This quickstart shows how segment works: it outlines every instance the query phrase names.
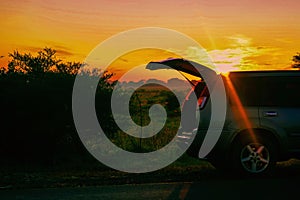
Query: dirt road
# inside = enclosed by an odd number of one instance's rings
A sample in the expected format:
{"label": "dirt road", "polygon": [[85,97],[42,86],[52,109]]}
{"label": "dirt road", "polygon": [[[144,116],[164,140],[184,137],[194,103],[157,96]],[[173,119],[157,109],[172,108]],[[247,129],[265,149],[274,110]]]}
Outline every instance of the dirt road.
{"label": "dirt road", "polygon": [[50,200],[54,199],[69,200],[69,199],[76,200],[90,200],[94,199],[109,200],[141,200],[155,200],[160,199],[165,200],[188,199],[229,199],[233,200],[238,199],[289,199],[293,197],[299,197],[299,192],[300,180],[291,177],[286,179],[279,178],[259,179],[245,179],[230,180],[226,179],[218,180],[208,180],[196,182],[161,183],[141,184],[117,185],[90,187],[37,189],[9,190],[4,190],[0,191],[0,199],[6,200],[15,199],[38,200],[36,199]]}

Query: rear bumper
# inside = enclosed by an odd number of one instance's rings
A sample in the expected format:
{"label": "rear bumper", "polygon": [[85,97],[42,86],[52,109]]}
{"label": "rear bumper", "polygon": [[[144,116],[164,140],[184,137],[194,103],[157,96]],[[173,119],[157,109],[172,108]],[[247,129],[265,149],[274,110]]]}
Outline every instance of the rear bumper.
{"label": "rear bumper", "polygon": [[[192,157],[199,158],[198,153],[199,155],[199,151],[204,139],[205,135],[205,133],[199,133],[198,129],[194,129],[194,130],[190,132],[186,132],[182,131],[177,137],[178,141],[179,142],[181,146],[183,146],[188,149],[187,150],[186,153],[190,156]],[[204,157],[203,159],[205,159]]]}
{"label": "rear bumper", "polygon": [[224,158],[229,154],[227,154],[230,147],[229,137],[230,133],[226,131],[222,131],[222,134],[213,148],[209,153],[209,154],[202,158],[199,157],[199,152],[202,145],[207,132],[207,130],[199,130],[195,129],[191,132],[182,132],[182,133],[178,135],[178,139],[182,144],[183,145],[189,145],[186,152],[189,156],[200,159],[204,160],[217,159],[215,158],[220,159]]}

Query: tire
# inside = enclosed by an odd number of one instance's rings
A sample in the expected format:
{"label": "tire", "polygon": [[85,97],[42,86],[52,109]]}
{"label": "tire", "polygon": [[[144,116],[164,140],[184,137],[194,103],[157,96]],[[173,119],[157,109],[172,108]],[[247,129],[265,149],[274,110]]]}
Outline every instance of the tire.
{"label": "tire", "polygon": [[255,135],[255,137],[251,137],[248,135],[243,134],[237,138],[233,145],[230,157],[229,163],[232,167],[231,169],[237,172],[241,175],[260,176],[266,175],[270,175],[275,167],[277,158],[277,150],[276,145],[273,139],[267,136],[261,136]]}

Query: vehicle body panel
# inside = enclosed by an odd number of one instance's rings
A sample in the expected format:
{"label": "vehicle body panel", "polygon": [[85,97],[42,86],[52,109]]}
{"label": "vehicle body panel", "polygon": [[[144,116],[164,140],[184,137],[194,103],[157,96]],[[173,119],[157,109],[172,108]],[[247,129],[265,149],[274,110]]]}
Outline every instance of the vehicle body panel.
{"label": "vehicle body panel", "polygon": [[[295,152],[300,152],[300,92],[298,92],[300,87],[300,70],[266,70],[264,71],[241,71],[231,72],[227,75],[222,76],[226,90],[227,102],[226,118],[221,135],[212,151],[208,154],[207,158],[214,157],[221,159],[225,158],[230,152],[231,146],[239,134],[267,134],[273,138],[278,143],[279,160],[289,158],[289,154]],[[181,139],[190,145],[189,139],[195,138],[193,142],[188,150],[188,154],[197,158],[199,150],[207,133],[211,118],[211,111],[212,107],[210,98],[208,98],[205,106],[198,108],[200,115],[199,125],[192,129],[188,132],[182,131],[184,135]],[[147,68],[152,70],[173,68],[173,69],[193,75],[201,78],[205,81],[211,81],[204,78],[200,73],[208,68],[195,62],[182,59],[172,59],[159,62],[152,62],[147,65]],[[279,97],[284,100],[284,98],[288,99],[287,105],[274,105],[270,104],[265,100],[270,93],[272,97],[271,100]],[[208,70],[211,77],[215,77],[219,76],[212,70]],[[293,77],[293,84],[287,84],[286,89],[281,87],[286,83],[291,81],[290,77]],[[287,94],[291,96],[279,96],[287,90],[293,91]],[[279,77],[284,77],[279,82]],[[197,93],[197,97],[202,96]],[[273,88],[270,91],[269,87]]]}

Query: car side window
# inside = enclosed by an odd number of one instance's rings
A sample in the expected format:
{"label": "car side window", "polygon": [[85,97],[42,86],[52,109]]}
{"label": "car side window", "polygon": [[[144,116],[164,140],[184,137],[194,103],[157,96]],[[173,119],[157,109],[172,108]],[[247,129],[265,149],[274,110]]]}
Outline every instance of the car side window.
{"label": "car side window", "polygon": [[278,107],[282,106],[287,107],[300,107],[300,77],[266,77],[262,89],[262,106],[267,106]]}

